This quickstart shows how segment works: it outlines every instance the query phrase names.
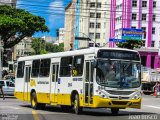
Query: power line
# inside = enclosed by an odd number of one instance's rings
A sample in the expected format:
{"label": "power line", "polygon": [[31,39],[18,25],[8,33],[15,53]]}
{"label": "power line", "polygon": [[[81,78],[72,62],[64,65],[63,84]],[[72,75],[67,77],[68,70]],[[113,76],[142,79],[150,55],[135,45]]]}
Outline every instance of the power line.
{"label": "power line", "polygon": [[[51,12],[47,13],[49,12],[45,11],[46,12],[42,11],[38,10],[38,12],[36,9],[35,11],[31,11],[29,12],[33,12],[37,13],[44,12],[40,14],[44,14],[54,15],[65,16],[63,15],[72,16],[79,16],[83,18],[97,19],[103,19],[109,22],[111,22],[109,21],[113,19],[111,18],[104,18],[106,17],[96,18],[97,17],[92,18],[89,16],[80,15],[72,14],[56,13],[54,12],[49,13]],[[124,20],[140,21],[143,22],[142,20],[138,20],[126,19],[122,19],[119,21]],[[160,23],[160,21],[153,21],[156,23]],[[148,21],[143,21],[146,22],[150,22]]]}
{"label": "power line", "polygon": [[[105,11],[112,12],[109,10],[103,10],[89,9],[79,9],[82,10],[88,10],[93,11],[91,10],[96,11]],[[32,6],[45,7],[49,7],[47,6],[41,6],[37,5],[25,4],[20,4],[20,5],[24,6],[22,5],[27,5],[28,7],[28,5]],[[61,7],[53,6],[54,8],[52,8],[55,12],[55,8],[63,8],[65,7]],[[122,13],[124,11],[111,11],[113,12],[118,12]],[[76,10],[76,8],[68,8],[71,9]],[[87,12],[82,12],[81,10],[81,13],[89,13]],[[128,13],[135,13],[133,12],[125,12]],[[57,11],[61,11],[63,10],[59,10],[57,9]],[[120,15],[122,14],[118,14],[116,13],[116,15]],[[149,13],[143,13],[146,14],[151,14]],[[160,15],[160,14],[155,13],[157,14],[155,15]],[[155,9],[154,12],[156,12]],[[144,10],[143,8],[142,10]],[[134,10],[135,10],[135,9],[134,8]],[[160,11],[160,10],[159,9],[159,11]],[[153,12],[153,14],[154,14],[154,13]]]}

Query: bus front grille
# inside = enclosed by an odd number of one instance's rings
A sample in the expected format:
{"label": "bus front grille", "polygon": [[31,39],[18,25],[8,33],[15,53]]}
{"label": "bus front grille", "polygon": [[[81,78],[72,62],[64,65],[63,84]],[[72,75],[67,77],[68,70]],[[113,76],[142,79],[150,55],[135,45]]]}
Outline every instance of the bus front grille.
{"label": "bus front grille", "polygon": [[106,90],[109,94],[116,95],[129,95],[133,93],[135,91],[118,91],[110,90]]}
{"label": "bus front grille", "polygon": [[135,91],[116,91],[110,90],[106,90],[109,94],[116,95],[129,95],[133,93]]}
{"label": "bus front grille", "polygon": [[[109,98],[114,99],[119,99],[119,97],[115,96],[109,96]],[[129,99],[129,97],[121,97],[121,99]]]}
{"label": "bus front grille", "polygon": [[112,104],[117,105],[125,105],[129,102],[127,101],[112,101]]}

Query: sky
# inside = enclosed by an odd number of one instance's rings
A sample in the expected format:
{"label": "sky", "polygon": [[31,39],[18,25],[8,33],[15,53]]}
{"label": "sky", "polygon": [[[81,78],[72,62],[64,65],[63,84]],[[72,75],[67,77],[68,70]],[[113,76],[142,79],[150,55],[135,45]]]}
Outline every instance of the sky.
{"label": "sky", "polygon": [[46,21],[46,24],[50,30],[50,32],[48,33],[42,33],[40,32],[35,34],[34,37],[38,37],[49,36],[56,37],[56,29],[60,28],[64,28],[64,12],[65,8],[69,3],[72,0],[17,0],[17,8],[24,9],[35,15],[43,17]]}

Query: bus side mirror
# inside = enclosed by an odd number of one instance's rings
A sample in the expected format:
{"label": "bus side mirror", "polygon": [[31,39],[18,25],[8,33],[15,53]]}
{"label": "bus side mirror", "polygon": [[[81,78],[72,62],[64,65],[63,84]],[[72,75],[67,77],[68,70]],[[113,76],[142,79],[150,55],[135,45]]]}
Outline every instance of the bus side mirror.
{"label": "bus side mirror", "polygon": [[92,62],[92,65],[95,69],[97,66],[97,60],[95,60]]}

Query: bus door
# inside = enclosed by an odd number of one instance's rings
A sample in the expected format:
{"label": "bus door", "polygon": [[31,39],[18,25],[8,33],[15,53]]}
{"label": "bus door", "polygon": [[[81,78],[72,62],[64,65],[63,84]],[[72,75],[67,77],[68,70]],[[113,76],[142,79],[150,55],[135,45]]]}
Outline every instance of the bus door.
{"label": "bus door", "polygon": [[94,69],[92,65],[92,62],[90,61],[86,61],[86,72],[85,77],[84,92],[84,101],[85,105],[92,105],[93,103],[93,77]]}
{"label": "bus door", "polygon": [[29,92],[31,92],[29,90],[30,78],[31,66],[25,66],[25,77],[24,86],[23,99],[26,101],[30,101],[30,96]]}
{"label": "bus door", "polygon": [[56,64],[52,64],[52,68],[51,72],[52,72],[51,76],[51,80],[50,93],[50,101],[54,103],[57,103],[57,99],[58,87],[58,75],[59,67],[59,63],[54,63]]}

